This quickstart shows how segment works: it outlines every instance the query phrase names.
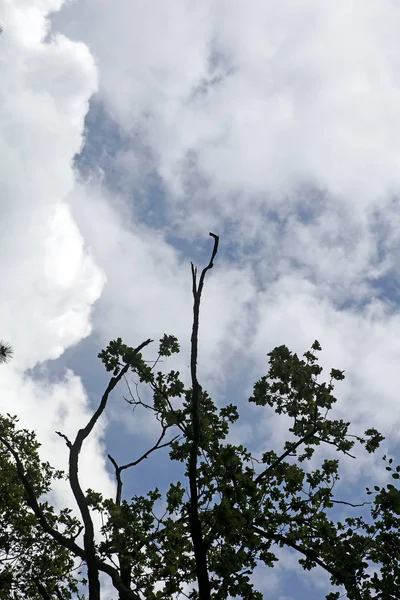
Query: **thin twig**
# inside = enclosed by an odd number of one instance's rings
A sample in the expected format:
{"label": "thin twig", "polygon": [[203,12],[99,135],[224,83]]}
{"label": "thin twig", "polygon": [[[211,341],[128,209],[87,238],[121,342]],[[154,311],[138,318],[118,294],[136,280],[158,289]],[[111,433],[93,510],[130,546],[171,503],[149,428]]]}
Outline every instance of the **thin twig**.
{"label": "thin twig", "polygon": [[150,454],[156,450],[166,447],[172,444],[172,442],[179,438],[179,436],[176,436],[167,442],[163,444],[160,443],[164,437],[167,429],[165,426],[159,438],[155,444],[140,457],[134,461],[120,466],[110,454],[107,455],[114,467],[117,484],[116,504],[119,505],[121,501],[122,493],[122,485],[121,472],[126,469],[132,467],[137,466],[141,462],[147,458]]}
{"label": "thin twig", "polygon": [[353,507],[361,507],[365,505],[369,505],[373,503],[371,502],[366,502],[366,501],[360,504],[354,504],[346,501],[336,500],[331,499],[330,502],[337,504],[344,504]]}
{"label": "thin twig", "polygon": [[121,466],[121,470],[122,470],[135,466],[141,462],[145,459],[155,450],[163,448],[172,445],[170,444],[178,439],[181,436],[177,435],[169,441],[164,443],[165,444],[156,445],[143,454],[140,458],[135,461],[132,462],[125,465]]}

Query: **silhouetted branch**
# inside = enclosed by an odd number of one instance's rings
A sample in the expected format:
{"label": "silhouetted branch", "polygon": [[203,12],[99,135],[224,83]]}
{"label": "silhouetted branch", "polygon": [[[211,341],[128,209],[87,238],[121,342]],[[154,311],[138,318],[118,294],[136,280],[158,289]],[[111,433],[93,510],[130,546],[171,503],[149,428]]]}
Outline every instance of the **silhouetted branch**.
{"label": "silhouetted branch", "polygon": [[56,431],[54,432],[66,441],[67,448],[68,447],[70,449],[72,448],[72,444],[66,435],[58,431]]}
{"label": "silhouetted branch", "polygon": [[[109,395],[118,383],[126,373],[130,367],[130,363],[126,363],[117,376],[112,377],[102,397],[98,407],[86,426],[78,431],[75,441],[70,447],[69,468],[69,475],[70,485],[82,516],[84,527],[84,533],[83,537],[86,556],[90,600],[100,600],[100,591],[99,570],[96,557],[94,537],[94,528],[93,523],[87,503],[79,481],[78,470],[78,465],[79,455],[83,442],[89,435],[106,407]],[[141,349],[149,344],[153,341],[148,339],[137,347],[133,352],[134,355],[139,353]]]}
{"label": "silhouetted branch", "polygon": [[166,428],[165,429],[160,437],[159,441],[150,449],[147,451],[138,459],[137,460],[127,464],[120,467],[121,471],[130,467],[135,466],[145,459],[154,451],[168,446],[172,444],[171,443],[179,438],[179,436],[176,436],[169,441],[164,443],[165,444],[159,444],[159,443],[163,437],[164,437]]}
{"label": "silhouetted branch", "polygon": [[117,487],[116,504],[119,505],[121,500],[122,488],[122,482],[120,474],[124,470],[128,468],[136,466],[150,455],[154,451],[168,446],[180,436],[176,436],[169,441],[162,444],[160,443],[164,437],[167,429],[167,427],[163,427],[162,432],[157,442],[139,458],[131,462],[121,466],[118,465],[113,457],[109,453],[108,456],[109,460],[111,461],[115,469],[116,478],[117,482]]}
{"label": "silhouetted branch", "polygon": [[190,531],[193,543],[200,600],[207,600],[211,599],[211,593],[207,561],[207,549],[204,542],[198,508],[197,463],[200,438],[200,388],[197,378],[198,336],[200,302],[205,276],[208,270],[213,267],[213,261],[218,251],[219,237],[210,232],[210,236],[214,238],[214,244],[212,254],[208,265],[203,269],[197,287],[197,269],[191,262],[192,280],[192,288],[194,301],[193,310],[193,320],[191,340],[191,370],[192,392],[191,402],[192,412],[193,435],[190,453],[188,473],[190,490],[190,501],[188,506]]}

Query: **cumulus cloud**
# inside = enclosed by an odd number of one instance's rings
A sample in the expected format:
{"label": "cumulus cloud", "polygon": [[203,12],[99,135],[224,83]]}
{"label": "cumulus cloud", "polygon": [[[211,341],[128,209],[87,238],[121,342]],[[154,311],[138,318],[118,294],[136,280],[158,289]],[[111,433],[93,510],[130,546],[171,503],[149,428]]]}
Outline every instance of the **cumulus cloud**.
{"label": "cumulus cloud", "polygon": [[2,60],[0,65],[2,82],[1,107],[2,133],[0,137],[0,153],[2,157],[1,196],[3,233],[0,242],[2,290],[2,335],[12,340],[17,350],[16,361],[19,366],[31,367],[38,361],[59,356],[65,347],[78,341],[90,332],[90,307],[100,294],[105,277],[97,268],[71,216],[65,197],[74,185],[73,155],[81,149],[84,119],[89,99],[97,84],[95,65],[86,47],[59,36],[44,44],[46,6],[27,7],[17,4],[4,6],[4,32],[1,38]]}
{"label": "cumulus cloud", "polygon": [[257,193],[276,192],[268,201],[281,200],[281,193],[306,180],[337,195],[344,195],[357,205],[372,202],[398,187],[398,82],[396,74],[399,60],[397,48],[398,10],[392,2],[384,5],[376,0],[336,3],[328,8],[315,1],[268,3],[255,1],[245,5],[239,1],[191,3],[182,0],[167,8],[155,0],[143,6],[137,2],[121,2],[118,11],[109,12],[106,5],[86,0],[82,3],[66,5],[55,22],[72,36],[87,40],[99,62],[101,74],[101,96],[110,111],[128,132],[139,126],[153,148],[161,172],[174,191],[178,190],[186,174],[178,168],[189,152],[194,153],[197,168],[211,182],[211,190],[225,198],[228,192]]}
{"label": "cumulus cloud", "polygon": [[[304,266],[304,276],[318,281],[336,301],[371,294],[370,280],[387,272],[398,263],[392,251],[398,248],[397,208],[391,203],[398,186],[398,116],[397,41],[398,9],[391,3],[368,2],[336,3],[327,9],[316,1],[268,3],[255,1],[244,7],[240,1],[193,4],[182,0],[167,8],[155,0],[144,7],[138,2],[121,2],[118,11],[109,12],[104,5],[88,0],[78,4],[69,4],[53,18],[53,27],[89,44],[100,67],[100,87],[97,99],[116,122],[125,144],[115,157],[114,165],[127,188],[139,186],[140,171],[132,154],[146,148],[146,176],[150,159],[164,186],[168,205],[168,227],[188,237],[211,228],[234,240],[248,258],[265,262],[271,274],[269,257],[279,255],[278,268]],[[378,251],[377,220],[385,219],[389,210],[393,219],[386,228],[384,260]]]}
{"label": "cumulus cloud", "polygon": [[[260,371],[264,354],[278,342],[306,350],[316,337],[322,341],[334,366],[344,360],[361,380],[368,369],[342,351],[343,339],[353,339],[351,356],[360,356],[361,346],[373,357],[381,355],[375,333],[382,327],[391,353],[396,346],[396,320],[380,286],[385,277],[394,273],[398,244],[398,211],[392,195],[398,187],[397,134],[396,23],[400,15],[392,4],[354,2],[351,7],[341,2],[324,10],[317,1],[269,3],[255,1],[249,6],[236,2],[189,4],[183,0],[167,9],[155,0],[144,7],[134,2],[123,2],[110,14],[104,5],[89,0],[68,5],[53,18],[54,29],[88,43],[100,67],[98,102],[111,117],[123,141],[123,149],[115,154],[114,167],[123,171],[125,197],[116,202],[86,183],[70,200],[76,220],[110,279],[98,307],[96,326],[105,339],[122,330],[130,337],[158,335],[166,320],[187,346],[190,317],[189,278],[164,236],[140,225],[135,192],[127,194],[130,180],[133,190],[142,183],[136,163],[129,181],[129,167],[138,139],[146,152],[147,177],[150,160],[163,185],[168,204],[166,229],[193,234],[195,247],[201,230],[222,232],[221,250],[227,242],[226,257],[235,259],[235,268],[222,256],[207,285],[203,306],[201,367],[213,390],[220,392],[230,387],[223,368],[213,377],[213,364],[233,364],[245,390],[250,388],[250,378]],[[369,386],[371,403],[375,390],[381,391],[385,408],[379,418],[383,428],[389,424],[396,375],[388,368],[388,392]],[[237,354],[245,348],[247,358],[236,369]],[[94,209],[97,213],[96,223],[90,222]]]}
{"label": "cumulus cloud", "polygon": [[[84,44],[71,41],[63,35],[50,36],[48,13],[61,7],[61,2],[30,2],[0,3],[0,16],[4,31],[0,39],[0,78],[2,82],[0,97],[0,152],[2,168],[0,175],[0,205],[2,217],[2,234],[0,240],[0,276],[3,284],[0,305],[0,328],[3,338],[12,343],[16,354],[13,361],[3,368],[1,378],[1,411],[19,415],[21,426],[35,429],[42,444],[42,456],[59,468],[66,468],[67,458],[63,441],[55,435],[55,429],[60,429],[72,437],[88,419],[90,410],[87,395],[79,378],[69,371],[58,381],[50,383],[45,370],[40,378],[34,378],[30,369],[44,361],[57,358],[70,346],[79,342],[91,332],[91,310],[103,287],[106,276],[98,267],[75,222],[65,199],[75,184],[73,157],[81,149],[85,118],[90,97],[97,89],[97,73],[93,58]],[[111,490],[102,455],[100,439],[104,431],[100,425],[82,454],[82,470],[89,484]],[[62,504],[62,497],[56,499]]]}

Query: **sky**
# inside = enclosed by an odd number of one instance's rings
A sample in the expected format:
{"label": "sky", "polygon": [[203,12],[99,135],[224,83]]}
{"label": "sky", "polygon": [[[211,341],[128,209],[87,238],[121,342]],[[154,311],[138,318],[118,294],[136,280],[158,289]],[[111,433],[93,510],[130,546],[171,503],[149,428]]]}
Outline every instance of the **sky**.
{"label": "sky", "polygon": [[[66,465],[67,449],[55,429],[71,437],[89,418],[108,380],[96,354],[118,335],[131,347],[167,333],[178,336],[182,351],[167,367],[178,367],[187,381],[192,304],[190,262],[206,265],[212,246],[209,230],[220,236],[220,250],[202,296],[198,377],[218,405],[234,401],[244,415],[234,431],[234,438],[260,452],[283,445],[288,422],[246,403],[254,382],[268,370],[267,353],[281,343],[302,354],[317,338],[322,345],[321,366],[345,369],[346,379],[338,385],[335,415],[350,421],[358,434],[373,425],[386,436],[385,448],[399,457],[400,320],[399,316],[400,210],[400,47],[398,43],[400,4],[389,0],[337,0],[332,4],[315,0],[146,0],[0,0],[0,211],[3,229],[0,239],[0,336],[14,345],[15,359],[0,369],[0,410],[18,415],[22,425],[36,430],[44,457],[60,469]],[[97,425],[82,454],[81,474],[87,486],[114,496],[114,480],[106,460],[107,451],[125,463],[156,439],[157,431],[147,415],[132,411],[123,400],[125,388],[112,396],[106,417]],[[257,570],[254,576],[266,600],[312,600],[327,592],[327,578],[316,569],[305,576],[292,553],[282,550],[278,568]],[[381,451],[373,458],[361,454],[357,462],[344,461],[344,475],[361,494],[372,476],[383,481]],[[126,484],[127,493],[138,493],[157,479],[175,474],[160,468],[160,457],[138,470]],[[65,502],[65,489],[55,489],[54,502]],[[156,357],[156,344],[147,351],[149,360]],[[113,600],[112,591],[104,591],[104,600]]]}

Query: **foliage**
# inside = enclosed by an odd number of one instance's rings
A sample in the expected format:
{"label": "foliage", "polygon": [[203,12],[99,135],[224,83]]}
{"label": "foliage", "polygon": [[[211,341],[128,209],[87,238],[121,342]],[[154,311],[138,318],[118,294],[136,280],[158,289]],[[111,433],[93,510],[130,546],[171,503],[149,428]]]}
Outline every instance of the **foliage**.
{"label": "foliage", "polygon": [[[15,561],[2,561],[5,598],[69,598],[73,585],[72,559],[81,558],[88,566],[89,600],[100,599],[99,573],[108,574],[121,600],[173,598],[184,592],[189,598],[224,600],[230,597],[258,600],[263,596],[254,586],[251,575],[259,562],[271,567],[278,561],[277,549],[284,546],[298,553],[300,565],[307,571],[319,566],[329,574],[333,589],[325,598],[336,600],[344,590],[349,600],[395,599],[400,596],[399,557],[400,491],[395,485],[400,477],[400,466],[393,467],[393,460],[383,457],[395,483],[366,490],[372,501],[358,504],[335,498],[335,485],[339,482],[340,457],[351,453],[357,443],[368,453],[375,453],[384,437],[372,427],[361,437],[350,433],[350,423],[330,416],[335,403],[334,384],[344,379],[344,372],[332,368],[328,382],[321,381],[322,369],[317,360],[321,348],[317,340],[301,358],[282,344],[270,352],[268,372],[256,382],[249,401],[268,412],[290,417],[288,438],[281,450],[272,448],[255,457],[244,445],[230,443],[229,430],[240,417],[236,405],[217,406],[197,381],[197,339],[200,298],[206,271],[212,267],[219,240],[214,236],[214,248],[209,265],[203,271],[197,284],[197,270],[192,266],[194,309],[191,352],[191,386],[185,386],[178,371],[156,371],[159,359],[180,352],[178,341],[172,334],[160,339],[158,358],[152,366],[143,358],[141,350],[152,341],[148,340],[136,348],[125,345],[120,337],[112,341],[98,356],[113,375],[93,417],[72,442],[59,432],[70,450],[69,478],[81,516],[81,525],[66,510],[58,513],[45,501],[38,505],[34,502],[49,491],[52,479],[62,476],[37,458],[37,443],[32,433],[18,431],[12,418],[3,418],[0,436],[2,483],[0,548],[18,554]],[[135,408],[140,406],[152,412],[161,430],[156,443],[136,460],[120,465],[108,454],[115,473],[116,497],[107,499],[94,490],[82,491],[78,473],[78,459],[81,446],[106,408],[109,394],[128,372],[135,374],[139,382],[136,389],[148,387],[150,403],[130,389],[129,403]],[[185,478],[172,482],[163,494],[156,485],[146,493],[129,499],[123,496],[123,474],[157,451],[168,451],[170,460],[182,464]],[[325,446],[336,451],[338,456],[317,462],[316,448]],[[101,541],[94,542],[92,514],[102,515]],[[348,506],[349,516],[340,521],[334,516],[337,505]],[[356,507],[369,507],[370,516],[356,514]],[[47,596],[34,587],[32,573],[42,585]],[[50,561],[43,564],[44,544]],[[83,543],[76,540],[82,529]]]}
{"label": "foliage", "polygon": [[[56,471],[47,463],[41,462],[38,453],[39,445],[33,432],[17,428],[17,418],[9,415],[0,417],[0,470],[1,474],[0,483],[0,600],[10,600],[24,598],[40,599],[44,598],[41,588],[52,590],[64,599],[71,598],[73,593],[77,593],[77,573],[73,572],[74,564],[73,557],[64,548],[60,547],[50,535],[46,534],[30,508],[25,488],[20,479],[17,466],[10,449],[19,456],[25,474],[37,498],[40,498],[49,492],[53,481],[63,477],[62,473]],[[65,509],[57,514],[51,505],[44,500],[40,507],[49,523],[56,524],[71,536],[78,530],[79,523],[72,518],[69,510]]]}
{"label": "foliage", "polygon": [[2,341],[0,341],[0,364],[3,363],[9,363],[12,358],[14,352],[12,347],[9,343]]}

